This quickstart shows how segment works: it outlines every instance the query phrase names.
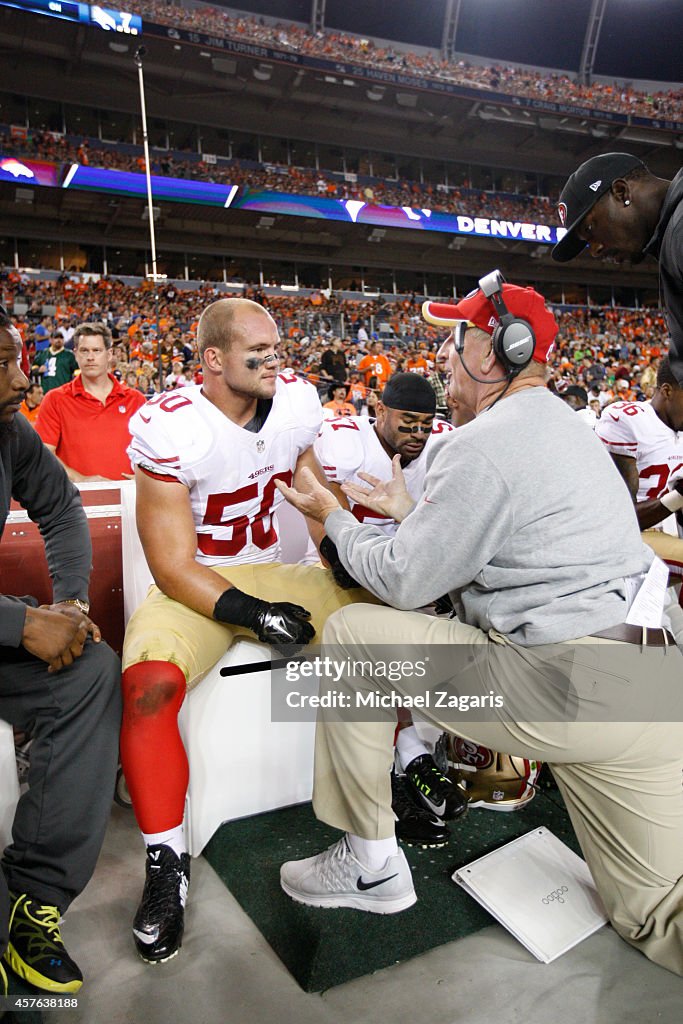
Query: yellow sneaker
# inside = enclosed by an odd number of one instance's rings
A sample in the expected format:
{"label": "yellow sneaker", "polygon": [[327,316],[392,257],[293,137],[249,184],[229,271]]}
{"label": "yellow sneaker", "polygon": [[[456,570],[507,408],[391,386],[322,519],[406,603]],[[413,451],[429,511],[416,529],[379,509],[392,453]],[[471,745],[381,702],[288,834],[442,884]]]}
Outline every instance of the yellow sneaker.
{"label": "yellow sneaker", "polygon": [[59,929],[59,912],[56,906],[43,905],[30,898],[27,894],[17,895],[10,893],[12,904],[9,929],[9,942],[4,958],[15,974],[37,988],[47,991],[76,993],[81,988],[83,981],[82,973],[65,948]]}

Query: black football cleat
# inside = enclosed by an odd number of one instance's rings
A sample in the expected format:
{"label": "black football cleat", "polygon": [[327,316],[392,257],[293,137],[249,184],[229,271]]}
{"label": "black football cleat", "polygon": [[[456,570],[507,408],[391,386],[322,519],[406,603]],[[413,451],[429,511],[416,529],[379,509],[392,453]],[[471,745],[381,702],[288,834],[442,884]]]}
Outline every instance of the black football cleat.
{"label": "black football cleat", "polygon": [[449,778],[438,769],[431,755],[423,754],[411,761],[405,769],[407,783],[413,794],[426,808],[438,817],[447,820],[455,819],[465,814],[468,807],[468,799],[462,789],[451,782]]}
{"label": "black football cleat", "polygon": [[395,832],[397,838],[408,845],[420,846],[424,848],[438,848],[446,845],[450,837],[450,830],[438,817],[416,802],[408,791],[405,776],[399,776],[392,770],[391,775],[392,797],[392,808],[396,817]]}
{"label": "black football cleat", "polygon": [[167,961],[177,954],[182,943],[184,927],[184,910],[190,878],[190,854],[184,853],[179,857],[171,847],[162,844],[147,846],[146,878],[141,901],[136,913],[133,925],[133,933],[137,951],[144,961],[153,964]]}

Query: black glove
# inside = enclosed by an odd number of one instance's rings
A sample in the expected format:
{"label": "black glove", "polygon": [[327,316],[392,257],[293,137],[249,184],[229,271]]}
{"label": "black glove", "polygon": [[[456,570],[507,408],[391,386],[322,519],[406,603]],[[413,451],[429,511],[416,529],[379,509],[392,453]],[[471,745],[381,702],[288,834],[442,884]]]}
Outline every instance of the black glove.
{"label": "black glove", "polygon": [[334,543],[326,534],[322,539],[319,550],[322,556],[329,564],[334,578],[337,585],[343,589],[350,589],[359,587],[359,583],[350,575],[340,560],[338,552]]}
{"label": "black glove", "polygon": [[309,643],[315,635],[315,629],[309,621],[310,613],[301,606],[288,602],[278,602],[270,603],[248,595],[233,586],[221,594],[214,608],[213,617],[218,621],[244,626],[253,630],[258,639],[282,650],[287,655],[294,654]]}
{"label": "black glove", "polygon": [[451,599],[448,593],[445,594],[434,602],[434,609],[437,616],[447,615],[453,618],[455,611]]}

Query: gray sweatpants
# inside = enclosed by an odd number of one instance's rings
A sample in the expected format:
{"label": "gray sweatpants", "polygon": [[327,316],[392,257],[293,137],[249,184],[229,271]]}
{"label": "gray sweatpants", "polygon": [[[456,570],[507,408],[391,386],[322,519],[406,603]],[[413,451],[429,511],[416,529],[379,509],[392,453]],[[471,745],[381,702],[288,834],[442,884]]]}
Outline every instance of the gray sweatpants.
{"label": "gray sweatpants", "polygon": [[[642,647],[588,637],[547,648],[519,648],[495,633],[488,634],[454,620],[432,618],[422,614],[358,604],[339,610],[328,621],[323,635],[324,651],[339,659],[372,662],[393,648],[416,663],[431,656],[436,689],[452,696],[500,694],[504,706],[483,715],[431,707],[418,709],[420,717],[452,733],[500,752],[548,761],[557,780],[585,857],[615,930],[652,960],[683,975],[683,657],[677,648]],[[316,734],[314,801],[315,814],[326,823],[370,840],[394,835],[389,772],[397,711],[361,713],[320,709]],[[347,673],[341,684],[349,695],[374,693],[424,694],[425,679],[405,673],[396,683],[377,675]]]}
{"label": "gray sweatpants", "polygon": [[[27,893],[41,903],[57,906],[62,914],[90,880],[100,850],[111,807],[116,775],[121,709],[119,659],[106,644],[88,641],[82,655],[69,667],[50,675],[45,663],[19,649],[0,648],[0,717],[33,735],[27,791],[20,798],[14,818],[11,843],[3,853],[0,886],[6,883],[15,894]],[[6,927],[0,921],[0,937]]]}

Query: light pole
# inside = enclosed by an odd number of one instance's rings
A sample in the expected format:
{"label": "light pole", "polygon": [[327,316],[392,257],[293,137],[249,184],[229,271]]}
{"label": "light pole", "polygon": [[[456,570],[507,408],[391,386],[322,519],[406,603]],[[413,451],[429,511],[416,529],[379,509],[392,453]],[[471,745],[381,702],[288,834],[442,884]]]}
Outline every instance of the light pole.
{"label": "light pole", "polygon": [[152,274],[146,277],[154,281],[155,322],[155,329],[158,351],[159,390],[163,391],[163,371],[159,322],[159,280],[166,275],[159,275],[157,271],[157,260],[152,189],[147,124],[143,68],[142,59],[146,54],[146,46],[139,46],[134,53],[134,59],[138,72],[145,167],[150,244],[152,267]]}

